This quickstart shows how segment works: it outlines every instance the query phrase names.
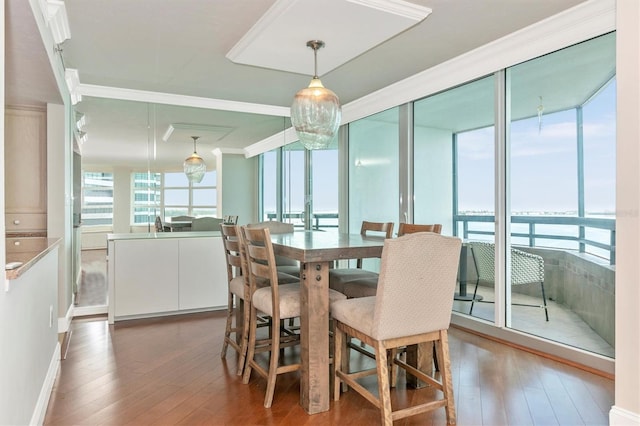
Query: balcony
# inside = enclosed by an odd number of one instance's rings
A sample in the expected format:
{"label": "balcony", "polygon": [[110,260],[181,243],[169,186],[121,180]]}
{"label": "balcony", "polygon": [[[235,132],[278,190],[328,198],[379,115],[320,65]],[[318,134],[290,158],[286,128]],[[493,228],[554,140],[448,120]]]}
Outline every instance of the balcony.
{"label": "balcony", "polygon": [[[615,218],[584,218],[569,216],[512,216],[511,239],[514,248],[541,256],[545,265],[545,290],[549,312],[549,323],[545,319],[544,313],[539,309],[515,304],[540,304],[540,287],[536,284],[512,286],[512,305],[511,328],[554,341],[613,358],[615,341]],[[454,219],[461,238],[466,239],[494,240],[494,217],[489,215],[459,215]],[[474,305],[473,317],[493,322],[494,304],[480,302]],[[485,301],[494,300],[494,286],[482,282],[477,293]],[[476,279],[473,264],[468,263],[466,277],[472,294]],[[453,310],[467,315],[470,310],[470,302],[456,300]],[[554,226],[565,231],[552,234],[537,230],[550,229]],[[515,230],[519,227],[529,230],[523,233]]]}

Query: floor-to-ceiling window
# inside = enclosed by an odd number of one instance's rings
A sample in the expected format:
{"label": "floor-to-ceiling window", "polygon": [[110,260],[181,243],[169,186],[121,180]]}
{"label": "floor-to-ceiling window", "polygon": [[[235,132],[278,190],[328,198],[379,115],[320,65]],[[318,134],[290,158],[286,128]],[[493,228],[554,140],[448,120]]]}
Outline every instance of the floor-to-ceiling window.
{"label": "floor-to-ceiling window", "polygon": [[[455,235],[465,239],[475,239],[494,242],[495,171],[494,92],[494,76],[489,76],[414,102],[413,127],[413,163],[414,223],[423,224],[439,223],[443,225],[442,234]],[[465,244],[461,253],[460,277],[453,310],[469,314],[477,274],[472,253]],[[493,321],[493,316],[487,316],[487,320]]]}
{"label": "floor-to-ceiling window", "polygon": [[[615,274],[615,34],[608,34],[543,56],[380,113],[348,123],[344,170],[347,192],[348,232],[358,232],[362,220],[396,222],[410,219],[415,223],[443,223],[443,233],[464,238],[459,287],[454,304],[455,317],[484,331],[489,328],[502,338],[525,339],[566,354],[566,345],[613,358]],[[305,154],[294,154],[293,146],[289,158],[308,163],[301,170],[289,167],[287,179],[307,181],[310,164]],[[406,182],[412,183],[408,196],[413,204],[411,214],[400,216]],[[371,259],[364,268],[376,270],[378,264]],[[407,123],[413,123],[412,131],[406,132]],[[529,339],[528,334],[544,339]],[[303,183],[297,191],[304,194]],[[486,244],[476,249],[477,242]]]}
{"label": "floor-to-ceiling window", "polygon": [[[510,130],[507,135],[508,165],[507,172],[510,225],[508,260],[510,268],[507,275],[505,326],[608,356],[613,356],[614,335],[615,193],[615,34],[608,34],[523,63],[507,69],[507,100]],[[576,326],[589,327],[599,339],[570,336],[558,331]],[[540,264],[539,278],[530,269]]]}
{"label": "floor-to-ceiling window", "polygon": [[[397,230],[399,213],[399,108],[393,108],[349,124],[348,162],[349,226],[349,232],[358,233],[363,220],[375,222],[394,222]],[[376,270],[379,262],[375,259],[366,259],[363,268]]]}
{"label": "floor-to-ceiling window", "polygon": [[280,220],[293,223],[297,229],[338,230],[338,156],[337,138],[327,149],[308,151],[298,142],[263,153],[260,160],[260,199],[262,220]]}

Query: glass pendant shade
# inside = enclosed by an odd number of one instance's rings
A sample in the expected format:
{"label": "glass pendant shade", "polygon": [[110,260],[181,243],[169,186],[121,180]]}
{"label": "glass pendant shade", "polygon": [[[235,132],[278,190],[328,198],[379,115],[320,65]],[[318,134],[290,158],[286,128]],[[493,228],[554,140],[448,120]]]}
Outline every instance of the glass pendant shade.
{"label": "glass pendant shade", "polygon": [[324,87],[319,79],[314,77],[307,88],[302,89],[296,93],[291,108],[291,120],[301,143],[309,150],[327,148],[335,136],[341,121],[341,109],[338,97],[334,92]]}
{"label": "glass pendant shade", "polygon": [[308,150],[327,148],[335,136],[341,121],[341,108],[338,97],[334,92],[324,87],[317,75],[317,50],[324,46],[324,42],[317,40],[308,41],[306,45],[314,50],[314,75],[308,87],[296,92],[291,108],[291,120],[301,144]]}
{"label": "glass pendant shade", "polygon": [[194,150],[193,154],[186,159],[183,164],[184,171],[190,183],[199,183],[202,181],[206,171],[206,165],[203,159],[197,154],[196,149],[196,141],[199,137],[192,137],[194,140]]}

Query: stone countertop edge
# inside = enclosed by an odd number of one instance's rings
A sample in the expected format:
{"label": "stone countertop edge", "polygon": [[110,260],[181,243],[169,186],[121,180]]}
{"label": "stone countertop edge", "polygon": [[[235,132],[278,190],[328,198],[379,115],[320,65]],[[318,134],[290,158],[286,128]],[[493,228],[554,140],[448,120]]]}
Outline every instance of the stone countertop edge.
{"label": "stone countertop edge", "polygon": [[17,253],[6,253],[6,262],[8,263],[16,261],[24,262],[21,266],[15,269],[6,270],[6,280],[14,280],[18,278],[28,271],[29,269],[50,252],[55,249],[57,249],[63,238],[43,238],[43,243],[40,251],[36,251]]}

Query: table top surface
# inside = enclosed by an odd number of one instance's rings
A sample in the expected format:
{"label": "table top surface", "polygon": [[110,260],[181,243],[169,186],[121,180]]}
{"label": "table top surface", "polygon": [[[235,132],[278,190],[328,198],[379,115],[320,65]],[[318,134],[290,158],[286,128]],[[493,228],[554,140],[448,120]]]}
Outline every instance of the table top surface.
{"label": "table top surface", "polygon": [[317,231],[297,232],[283,234],[271,234],[275,254],[291,258],[303,262],[321,262],[344,259],[380,257],[384,243],[384,237],[363,236],[359,234],[351,234]]}

